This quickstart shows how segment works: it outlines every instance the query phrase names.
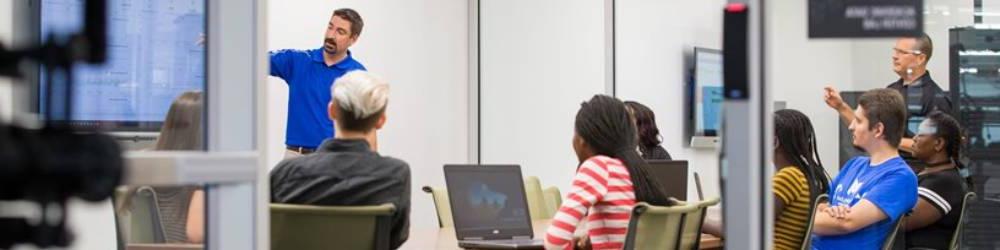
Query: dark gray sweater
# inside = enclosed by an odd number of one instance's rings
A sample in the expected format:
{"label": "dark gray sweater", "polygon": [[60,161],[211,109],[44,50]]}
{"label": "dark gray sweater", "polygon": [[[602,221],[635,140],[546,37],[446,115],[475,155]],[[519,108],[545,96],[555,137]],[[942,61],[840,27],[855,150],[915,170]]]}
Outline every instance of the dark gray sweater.
{"label": "dark gray sweater", "polygon": [[411,187],[411,176],[408,164],[401,160],[380,155],[370,150],[368,142],[361,140],[326,139],[315,153],[282,161],[270,172],[271,202],[278,203],[341,206],[360,205],[376,205],[390,202],[395,205],[396,211],[392,219],[393,223],[390,236],[391,248],[396,249],[408,239]]}

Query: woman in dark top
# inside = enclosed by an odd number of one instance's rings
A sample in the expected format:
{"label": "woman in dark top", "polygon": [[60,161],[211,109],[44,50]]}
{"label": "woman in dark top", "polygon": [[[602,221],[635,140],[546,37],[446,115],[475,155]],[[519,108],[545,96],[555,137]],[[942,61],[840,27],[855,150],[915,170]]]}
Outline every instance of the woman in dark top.
{"label": "woman in dark top", "polygon": [[655,120],[655,114],[646,106],[634,101],[626,101],[625,103],[632,116],[637,127],[639,142],[638,149],[642,157],[647,160],[672,160],[670,154],[661,146],[662,138],[657,127]]}
{"label": "woman in dark top", "polygon": [[926,163],[928,167],[918,172],[918,201],[911,213],[907,218],[905,228],[907,232],[906,239],[908,248],[946,249],[951,241],[961,213],[964,195],[971,189],[971,182],[959,160],[964,137],[959,123],[952,117],[945,113],[938,111],[934,111],[921,123],[914,139],[913,156],[917,159]]}

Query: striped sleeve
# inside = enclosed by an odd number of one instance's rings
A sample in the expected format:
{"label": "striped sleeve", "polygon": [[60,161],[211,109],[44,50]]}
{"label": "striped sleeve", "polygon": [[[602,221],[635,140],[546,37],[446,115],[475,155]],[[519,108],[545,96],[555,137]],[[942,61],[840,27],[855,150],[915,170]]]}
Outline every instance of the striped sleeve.
{"label": "striped sleeve", "polygon": [[796,197],[800,195],[798,192],[799,190],[795,184],[796,180],[793,171],[795,171],[794,167],[786,167],[779,171],[774,177],[772,181],[772,187],[774,195],[780,199],[782,203],[787,205],[793,203]]}
{"label": "striped sleeve", "polygon": [[573,179],[573,183],[571,189],[563,203],[552,220],[547,230],[545,238],[545,249],[574,249],[573,234],[591,207],[592,207],[606,195],[608,191],[608,182],[609,174],[607,166],[605,163],[592,158],[587,160],[581,165]]}
{"label": "striped sleeve", "polygon": [[943,197],[933,190],[928,188],[922,187],[918,187],[918,193],[919,197],[923,198],[931,204],[940,211],[942,216],[947,215],[952,209],[949,203]]}

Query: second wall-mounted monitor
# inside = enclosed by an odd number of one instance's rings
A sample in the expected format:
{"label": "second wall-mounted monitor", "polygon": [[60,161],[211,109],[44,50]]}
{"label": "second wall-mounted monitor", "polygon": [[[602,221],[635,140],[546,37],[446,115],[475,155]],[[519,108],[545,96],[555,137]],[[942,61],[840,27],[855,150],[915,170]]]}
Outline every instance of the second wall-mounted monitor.
{"label": "second wall-mounted monitor", "polygon": [[688,104],[690,117],[689,124],[691,138],[690,145],[694,148],[715,148],[718,144],[718,137],[721,127],[721,116],[723,97],[723,80],[722,67],[723,58],[721,50],[695,47],[693,55],[689,92]]}

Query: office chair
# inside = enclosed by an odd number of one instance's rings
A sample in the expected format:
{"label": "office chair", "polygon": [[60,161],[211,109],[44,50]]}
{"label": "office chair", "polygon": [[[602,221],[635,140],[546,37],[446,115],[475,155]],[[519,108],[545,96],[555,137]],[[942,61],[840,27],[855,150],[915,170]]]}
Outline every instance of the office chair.
{"label": "office chair", "polygon": [[454,227],[454,225],[450,203],[447,190],[445,188],[426,186],[425,185],[422,189],[424,192],[430,194],[432,197],[435,207],[436,214],[438,218],[439,227]]}
{"label": "office chair", "polygon": [[156,195],[154,189],[148,186],[142,186],[137,189],[131,201],[130,230],[128,243],[166,243],[165,229],[163,227]]}
{"label": "office chair", "polygon": [[[884,240],[881,250],[897,250],[905,248],[905,232],[900,232],[905,225],[906,215],[904,214],[896,221],[893,227],[889,233]],[[902,243],[904,244],[895,244],[896,242]]]}
{"label": "office chair", "polygon": [[691,203],[697,207],[697,210],[690,213],[685,221],[684,221],[682,229],[682,238],[680,245],[680,249],[699,249],[701,232],[707,208],[716,205],[720,203],[722,197],[716,197],[714,198]]}
{"label": "office chair", "polygon": [[976,194],[973,192],[969,192],[964,195],[961,211],[959,219],[948,249],[954,250],[959,249],[961,245],[962,235],[962,228],[965,223],[966,213],[970,201],[976,198]]}
{"label": "office chair", "polygon": [[814,226],[815,221],[815,214],[819,211],[816,211],[820,203],[826,202],[829,198],[827,194],[821,194],[815,198],[812,204],[812,208],[813,210],[808,219],[807,225],[802,241],[800,250],[807,250],[811,249],[812,230]]}
{"label": "office chair", "polygon": [[391,217],[396,207],[389,203],[375,206],[324,206],[281,204],[270,204],[271,224],[271,249],[278,250],[350,249],[365,250],[373,249],[380,250],[386,250],[390,248]]}
{"label": "office chair", "polygon": [[685,220],[697,220],[698,218],[691,215],[700,210],[696,204],[681,204],[674,206],[666,207],[650,205],[644,202],[639,202],[632,210],[632,216],[629,222],[624,245],[624,249],[630,250],[637,249],[680,249],[683,244],[682,240],[683,228]]}
{"label": "office chair", "polygon": [[554,216],[558,210],[561,205],[562,201],[561,193],[558,188],[553,186],[554,187],[548,187],[543,190],[543,195],[545,200],[547,211],[550,215],[550,218]]}

